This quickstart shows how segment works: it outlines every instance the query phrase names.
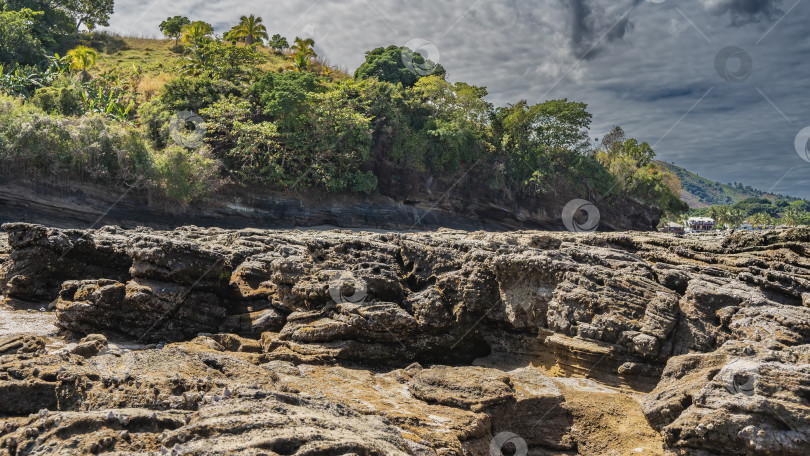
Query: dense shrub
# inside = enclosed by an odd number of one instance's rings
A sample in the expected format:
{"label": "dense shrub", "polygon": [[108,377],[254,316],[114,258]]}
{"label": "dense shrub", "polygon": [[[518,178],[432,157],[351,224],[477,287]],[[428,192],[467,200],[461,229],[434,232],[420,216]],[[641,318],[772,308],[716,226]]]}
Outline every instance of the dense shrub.
{"label": "dense shrub", "polygon": [[258,121],[259,114],[251,103],[230,96],[201,111],[208,119],[209,142],[213,145],[216,156],[224,160],[234,175],[244,183],[256,183],[285,188],[321,187],[331,191],[345,190],[371,192],[376,188],[376,178],[370,173],[359,170],[368,158],[371,144],[370,120],[348,105],[346,94],[339,88],[323,94],[314,94],[308,99],[297,101],[295,124]]}
{"label": "dense shrub", "polygon": [[228,85],[220,83],[208,77],[181,77],[170,81],[163,86],[160,92],[158,100],[162,105],[163,109],[174,111],[198,111],[218,101],[222,93],[228,91],[223,86]]}
{"label": "dense shrub", "polygon": [[114,185],[135,185],[152,187],[167,203],[184,205],[204,199],[221,185],[220,164],[207,149],[189,151],[177,146],[170,146],[158,153],[153,152],[138,129],[98,114],[87,114],[78,118],[47,114],[32,103],[24,103],[18,99],[0,96],[0,171],[7,174],[13,173],[17,176]]}
{"label": "dense shrub", "polygon": [[168,144],[170,135],[169,128],[169,124],[175,113],[164,108],[162,104],[157,100],[154,100],[141,104],[138,110],[141,125],[145,136],[155,148],[160,149],[164,147]]}
{"label": "dense shrub", "polygon": [[78,39],[78,44],[90,47],[107,54],[114,54],[129,49],[127,42],[117,36],[104,32],[91,32],[81,34]]}
{"label": "dense shrub", "polygon": [[264,114],[290,127],[295,128],[300,116],[305,114],[308,106],[308,101],[311,95],[324,90],[321,79],[313,73],[286,72],[281,74],[267,73],[254,83],[250,90],[252,97],[263,109]]}
{"label": "dense shrub", "polygon": [[100,115],[88,115],[81,117],[66,117],[59,115],[48,115],[32,104],[23,105],[20,101],[8,98],[0,98],[0,161],[6,171],[17,171],[48,178],[74,179],[79,181],[103,183],[120,183],[132,177],[132,171],[143,172],[146,167],[144,153],[146,147],[137,130],[110,120]]}
{"label": "dense shrub", "polygon": [[85,105],[81,91],[72,86],[64,86],[60,87],[46,87],[38,89],[31,101],[42,110],[48,113],[72,116],[80,115],[85,112]]}
{"label": "dense shrub", "polygon": [[197,77],[180,77],[169,81],[161,88],[158,96],[154,99],[140,105],[139,112],[141,124],[147,137],[157,149],[161,149],[170,143],[170,136],[169,125],[172,119],[180,113],[187,112],[198,113],[218,101],[221,97],[235,94],[240,95],[240,89],[232,83],[224,80],[217,80],[203,76]]}
{"label": "dense shrub", "polygon": [[173,145],[155,154],[154,171],[154,180],[157,184],[157,188],[168,198],[184,205],[204,199],[211,193],[215,192],[221,186],[220,171],[220,163],[212,157],[207,149],[190,150]]}

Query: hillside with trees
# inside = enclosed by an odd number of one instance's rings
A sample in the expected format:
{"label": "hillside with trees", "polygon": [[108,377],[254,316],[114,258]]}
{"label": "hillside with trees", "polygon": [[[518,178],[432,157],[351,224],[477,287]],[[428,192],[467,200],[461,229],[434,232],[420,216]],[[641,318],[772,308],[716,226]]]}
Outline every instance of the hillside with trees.
{"label": "hillside with trees", "polygon": [[742,183],[724,183],[713,181],[674,164],[656,160],[656,165],[663,169],[666,169],[678,176],[682,184],[681,198],[693,209],[702,208],[714,205],[731,205],[752,198],[762,198],[772,201],[779,199],[783,199],[789,202],[798,200],[796,198],[762,191]]}
{"label": "hillside with trees", "polygon": [[82,182],[146,191],[161,204],[179,209],[203,205],[225,188],[262,189],[356,195],[361,197],[391,190],[409,179],[452,179],[472,173],[481,193],[509,196],[509,201],[532,198],[612,197],[658,207],[666,214],[680,214],[687,206],[677,197],[682,184],[675,174],[653,161],[655,154],[649,145],[627,137],[618,127],[597,145],[588,137],[592,117],[584,103],[562,99],[531,104],[523,100],[499,108],[486,101],[487,88],[447,80],[445,69],[410,49],[394,46],[367,51],[365,62],[351,76],[318,54],[316,43],[308,37],[284,37],[266,28],[261,17],[246,13],[222,36],[209,23],[184,16],[169,17],[158,25],[166,40],[124,38],[92,31],[106,24],[113,9],[112,1],[82,0],[37,1],[1,1],[0,44],[0,171],[8,176],[59,182]]}

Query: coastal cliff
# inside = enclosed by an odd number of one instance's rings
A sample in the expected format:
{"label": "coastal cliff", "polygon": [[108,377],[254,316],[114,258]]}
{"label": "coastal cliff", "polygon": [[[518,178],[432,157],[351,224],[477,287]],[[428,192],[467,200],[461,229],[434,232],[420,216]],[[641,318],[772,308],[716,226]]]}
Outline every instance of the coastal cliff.
{"label": "coastal cliff", "polygon": [[233,228],[286,228],[328,226],[346,228],[401,230],[448,228],[470,230],[565,229],[561,215],[566,204],[574,198],[586,198],[594,204],[600,211],[599,231],[654,230],[661,216],[660,209],[620,195],[587,195],[571,189],[563,189],[543,195],[523,196],[487,188],[484,177],[470,173],[436,179],[421,175],[409,175],[385,186],[372,196],[353,193],[333,194],[316,191],[287,192],[256,188],[229,187],[220,190],[203,205],[177,206],[167,205],[163,199],[152,197],[147,189],[141,188],[23,180],[8,176],[0,186],[0,222],[23,221],[67,228],[80,228],[116,225],[128,228],[143,226],[164,229],[187,225]]}

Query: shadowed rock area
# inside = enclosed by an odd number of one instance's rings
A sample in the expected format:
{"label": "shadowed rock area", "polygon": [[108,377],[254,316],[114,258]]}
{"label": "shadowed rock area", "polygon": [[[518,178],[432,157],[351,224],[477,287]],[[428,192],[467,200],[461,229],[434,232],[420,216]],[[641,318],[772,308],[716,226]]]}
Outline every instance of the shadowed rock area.
{"label": "shadowed rock area", "polygon": [[106,227],[96,230],[66,230],[18,223],[2,225],[8,241],[0,234],[0,293],[9,309],[51,309],[35,314],[57,319],[62,336],[0,333],[0,455],[61,454],[482,455],[501,454],[558,455],[650,454],[721,455],[810,455],[810,233],[807,229],[682,238],[656,233],[581,234],[536,232],[491,233],[444,230],[415,233],[362,233],[347,231],[271,231],[185,227],[170,231]]}

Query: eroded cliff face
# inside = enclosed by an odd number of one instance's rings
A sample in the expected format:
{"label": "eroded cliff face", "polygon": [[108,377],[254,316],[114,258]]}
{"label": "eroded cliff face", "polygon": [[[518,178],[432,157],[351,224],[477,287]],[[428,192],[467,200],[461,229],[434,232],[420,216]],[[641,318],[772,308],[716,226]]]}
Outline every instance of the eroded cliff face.
{"label": "eroded cliff face", "polygon": [[0,341],[0,454],[154,453],[195,454],[409,454],[413,455],[576,454],[806,455],[810,453],[810,233],[805,229],[721,237],[679,238],[657,233],[576,234],[537,232],[498,233],[449,231],[412,233],[234,230],[187,227],[168,232],[143,229],[62,230],[27,224],[7,224],[7,258],[0,241],[0,292],[11,307],[49,306],[63,332],[82,340],[14,334]]}
{"label": "eroded cliff face", "polygon": [[347,228],[402,230],[449,228],[469,230],[565,229],[561,215],[566,204],[576,197],[590,198],[600,211],[600,230],[654,230],[662,213],[659,209],[620,195],[586,197],[582,192],[564,188],[538,196],[525,196],[494,190],[483,184],[489,180],[486,176],[466,173],[440,178],[411,174],[400,178],[390,165],[385,172],[386,182],[374,195],[324,193],[320,190],[288,192],[257,188],[229,187],[210,197],[205,203],[188,207],[168,206],[164,199],[152,198],[144,189],[93,185],[73,182],[68,185],[24,181],[15,176],[0,176],[0,222],[21,221],[70,228],[108,224],[129,227],[145,226],[164,228],[186,225],[223,227],[236,229],[245,227],[284,228],[328,226]]}

